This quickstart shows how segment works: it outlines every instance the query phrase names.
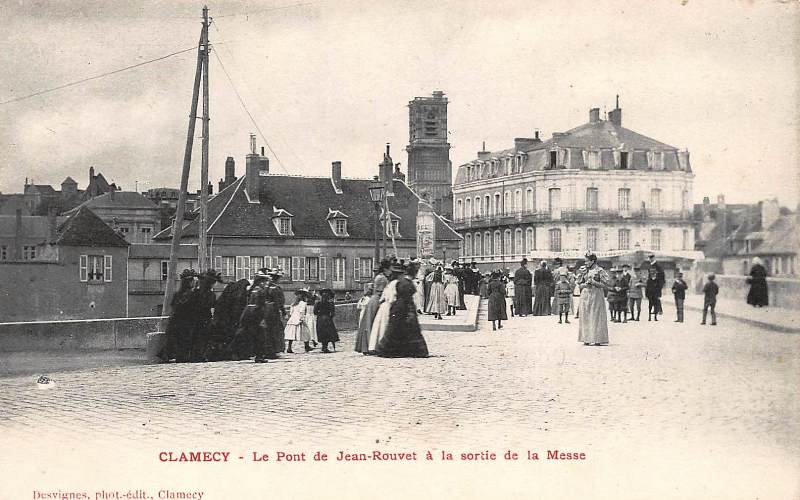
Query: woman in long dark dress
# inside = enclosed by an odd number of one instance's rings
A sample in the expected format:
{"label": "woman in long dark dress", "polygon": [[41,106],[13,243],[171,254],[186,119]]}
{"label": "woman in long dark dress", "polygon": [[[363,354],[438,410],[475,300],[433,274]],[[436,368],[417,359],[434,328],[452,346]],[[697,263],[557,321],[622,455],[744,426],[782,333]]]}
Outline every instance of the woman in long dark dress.
{"label": "woman in long dark dress", "polygon": [[494,271],[492,275],[487,287],[489,292],[488,305],[488,320],[492,322],[492,327],[494,331],[498,328],[502,329],[502,320],[507,320],[506,301],[506,289],[505,285],[500,279],[501,273]]}
{"label": "woman in long dark dress", "polygon": [[241,314],[247,303],[247,289],[250,283],[245,278],[227,285],[215,305],[213,318],[211,324],[208,342],[206,347],[205,358],[209,361],[219,361],[231,358],[229,347],[234,338]]}
{"label": "woman in long dark dress", "polygon": [[750,276],[747,280],[750,285],[750,289],[747,296],[747,303],[755,307],[762,307],[768,305],[768,301],[767,272],[760,258],[756,257],[753,261],[753,265],[749,274]]}
{"label": "woman in long dark dress", "polygon": [[328,343],[331,343],[335,352],[335,343],[340,340],[338,334],[334,321],[335,311],[335,306],[332,301],[333,297],[333,292],[329,289],[320,289],[321,300],[315,304],[314,311],[317,317],[317,337],[322,346],[321,352],[326,353],[332,352],[328,348]]}
{"label": "woman in long dark dress", "polygon": [[378,344],[376,351],[377,356],[394,358],[401,357],[428,357],[428,349],[419,324],[415,304],[413,298],[416,289],[413,282],[406,277],[399,277],[396,283],[396,298],[391,306],[389,320],[386,331]]}
{"label": "woman in long dark dress", "polygon": [[192,269],[185,269],[180,276],[180,286],[178,291],[174,293],[170,303],[172,309],[166,328],[166,343],[158,356],[162,362],[167,362],[172,359],[186,361],[190,358],[191,339],[195,322],[194,315],[193,287],[196,274]]}
{"label": "woman in long dark dress", "polygon": [[551,303],[550,298],[554,287],[552,272],[548,269],[545,261],[541,261],[540,268],[534,272],[534,283],[535,289],[534,294],[535,296],[532,314],[535,316],[545,316],[551,314]]}

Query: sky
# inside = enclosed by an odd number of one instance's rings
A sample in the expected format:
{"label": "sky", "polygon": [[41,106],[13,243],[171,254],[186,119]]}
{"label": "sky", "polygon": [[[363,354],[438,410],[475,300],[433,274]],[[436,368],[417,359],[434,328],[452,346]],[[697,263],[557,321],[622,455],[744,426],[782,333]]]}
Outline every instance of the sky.
{"label": "sky", "polygon": [[[241,176],[254,127],[233,89],[237,90],[265,137],[272,172],[296,175],[329,175],[331,161],[341,161],[344,177],[375,176],[386,142],[391,143],[393,159],[405,170],[409,100],[441,89],[449,97],[448,120],[453,168],[474,158],[484,140],[489,150],[512,147],[514,137],[531,136],[537,128],[545,138],[587,122],[589,108],[612,109],[618,93],[625,127],[690,152],[695,177],[694,202],[723,193],[730,204],[777,197],[782,205],[795,208],[800,200],[798,75],[800,71],[800,6],[797,2],[661,0],[647,2],[581,1],[358,1],[346,0],[230,1],[210,2],[212,55],[210,66],[210,178],[214,183],[223,176],[225,157],[234,156]],[[90,165],[126,190],[179,186],[197,52],[189,51],[151,64],[25,100],[0,105],[0,192],[20,192],[26,178],[57,187],[69,175],[85,188]],[[199,38],[202,3],[185,1],[4,0],[5,27],[0,33],[0,103],[192,47]],[[190,187],[200,186],[200,124],[198,120]]]}

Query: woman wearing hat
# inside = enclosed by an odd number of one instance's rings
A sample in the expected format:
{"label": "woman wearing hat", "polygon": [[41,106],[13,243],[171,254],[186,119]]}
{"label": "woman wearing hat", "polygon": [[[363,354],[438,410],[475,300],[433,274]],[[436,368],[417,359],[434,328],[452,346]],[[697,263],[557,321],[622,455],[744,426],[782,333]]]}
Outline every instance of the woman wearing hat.
{"label": "woman wearing hat", "polygon": [[488,312],[487,319],[492,322],[493,331],[499,328],[502,329],[502,320],[507,320],[506,303],[506,290],[505,285],[501,280],[501,271],[493,271],[488,286],[489,293],[488,304]]}
{"label": "woman wearing hat", "polygon": [[222,277],[220,272],[213,269],[209,269],[200,276],[198,287],[196,291],[196,321],[194,337],[192,347],[191,362],[200,362],[205,361],[205,354],[210,332],[210,326],[212,318],[212,310],[214,309],[216,301],[216,296],[212,289],[215,283],[222,282]]}
{"label": "woman wearing hat", "polygon": [[388,323],[385,333],[381,338],[376,348],[377,356],[394,358],[401,357],[428,357],[428,349],[424,338],[421,333],[413,297],[416,290],[414,285],[409,277],[401,275],[395,280],[396,298],[391,305]]}
{"label": "woman wearing hat", "polygon": [[428,313],[433,314],[436,319],[442,319],[442,315],[447,309],[447,302],[445,298],[443,279],[443,270],[441,266],[438,266],[431,274],[431,281],[430,294],[425,311]]}
{"label": "woman wearing hat", "polygon": [[608,288],[610,279],[608,273],[597,265],[597,258],[595,254],[591,253],[585,256],[585,271],[578,277],[578,284],[581,290],[581,295],[579,307],[579,341],[587,345],[603,345],[609,342],[608,334],[607,315],[604,292]]}
{"label": "woman wearing hat", "polygon": [[447,307],[447,311],[446,316],[455,315],[460,303],[459,280],[452,266],[446,266],[443,279],[444,289],[444,294]]}
{"label": "woman wearing hat", "polygon": [[241,279],[235,282],[227,284],[216,303],[214,309],[214,315],[211,323],[210,334],[205,356],[208,361],[220,361],[228,359],[234,359],[232,352],[233,342],[240,317],[247,303],[247,291],[250,285],[248,279]]}
{"label": "woman wearing hat", "polygon": [[389,261],[384,258],[380,263],[373,281],[372,286],[373,291],[371,296],[364,309],[363,314],[359,320],[358,332],[356,338],[354,350],[363,354],[369,353],[369,340],[372,326],[380,305],[380,301],[384,290],[388,284],[388,279],[391,274]]}
{"label": "woman wearing hat", "polygon": [[239,326],[230,347],[232,357],[237,360],[248,359],[251,355],[255,356],[255,363],[265,363],[268,347],[265,329],[262,325],[265,315],[266,300],[269,294],[267,287],[269,277],[260,269],[254,276],[253,283],[250,287],[247,298],[247,304],[244,308],[239,319]]}
{"label": "woman wearing hat", "polygon": [[179,290],[173,296],[170,303],[171,311],[166,330],[166,342],[158,357],[164,362],[174,359],[179,362],[185,362],[189,360],[191,347],[191,338],[194,326],[194,307],[195,303],[192,299],[194,282],[196,274],[192,269],[187,269],[181,272]]}
{"label": "woman wearing hat", "polygon": [[551,297],[554,286],[553,273],[548,269],[547,262],[542,260],[539,268],[534,273],[534,279],[535,293],[532,315],[536,316],[545,316],[551,314]]}
{"label": "woman wearing hat", "polygon": [[295,298],[290,309],[284,332],[284,337],[288,344],[286,351],[288,353],[293,353],[292,344],[295,341],[303,341],[306,353],[312,349],[309,344],[311,337],[308,326],[306,322],[307,306],[306,298],[308,291],[307,289],[300,289],[295,291]]}
{"label": "woman wearing hat", "polygon": [[396,299],[396,291],[397,279],[404,274],[404,269],[397,264],[392,264],[389,270],[391,274],[388,284],[384,290],[382,296],[382,301],[376,315],[370,332],[369,343],[369,352],[374,352],[378,344],[385,333],[387,328],[390,314],[391,305]]}
{"label": "woman wearing hat", "polygon": [[413,283],[415,286],[414,302],[417,314],[422,314],[425,307],[425,287],[424,285],[425,271],[421,262],[413,258],[409,266],[409,273],[413,273]]}

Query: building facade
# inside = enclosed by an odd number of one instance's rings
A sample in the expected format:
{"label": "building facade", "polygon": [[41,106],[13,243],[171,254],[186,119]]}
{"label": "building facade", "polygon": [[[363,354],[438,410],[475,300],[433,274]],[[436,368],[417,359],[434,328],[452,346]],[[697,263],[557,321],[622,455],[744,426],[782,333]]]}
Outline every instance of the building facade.
{"label": "building facade", "polygon": [[76,208],[65,214],[69,215],[84,207],[89,208],[107,224],[122,235],[130,243],[149,243],[154,235],[161,230],[161,211],[157,205],[139,193],[122,191],[112,191],[89,199]]}
{"label": "building facade", "polygon": [[[377,213],[369,195],[370,179],[350,179],[342,177],[342,162],[332,162],[330,177],[306,177],[269,174],[267,159],[252,147],[252,153],[246,156],[246,173],[209,200],[207,240],[212,266],[221,271],[226,282],[250,278],[260,267],[276,267],[284,270],[283,287],[285,291],[303,288],[331,288],[339,297],[360,292],[373,276],[376,235],[380,246],[386,232],[387,252],[393,254],[395,245],[399,259],[409,259],[417,255],[417,221],[420,206],[427,205],[403,181],[394,177],[388,147],[378,171],[379,177],[386,187],[390,218],[383,209]],[[434,257],[446,259],[457,259],[460,237],[440,216],[434,214],[432,226],[427,234],[435,234]],[[198,220],[193,220],[186,225],[182,233],[182,244],[197,244]],[[171,238],[171,227],[156,236],[156,242],[165,243]]]}
{"label": "building facade", "polygon": [[448,100],[442,91],[434,91],[431,97],[417,97],[409,103],[409,144],[406,149],[408,156],[408,186],[417,194],[430,202],[436,212],[447,218],[452,218],[452,164],[449,157],[450,144],[448,139],[447,118],[447,110]]}
{"label": "building facade", "polygon": [[494,152],[480,151],[477,158],[458,167],[453,193],[455,229],[463,236],[462,260],[482,263],[487,267],[510,267],[524,257],[531,259],[549,259],[559,255],[578,259],[588,250],[610,259],[638,251],[646,251],[674,258],[695,258],[692,195],[693,176],[688,153],[622,127],[622,112],[618,106],[601,120],[598,107],[590,110],[589,122],[564,133],[554,133],[551,139],[543,141],[538,137],[514,139],[514,148]]}

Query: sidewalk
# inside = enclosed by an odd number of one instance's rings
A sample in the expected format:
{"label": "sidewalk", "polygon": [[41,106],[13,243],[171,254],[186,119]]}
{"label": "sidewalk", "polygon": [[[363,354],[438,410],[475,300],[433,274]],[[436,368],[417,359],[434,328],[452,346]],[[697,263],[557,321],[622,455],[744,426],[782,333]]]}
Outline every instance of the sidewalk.
{"label": "sidewalk", "polygon": [[[800,333],[800,310],[776,307],[755,308],[742,301],[725,298],[718,298],[715,310],[719,318],[732,319],[776,331],[788,333]],[[703,295],[688,294],[684,306],[686,311],[698,311],[697,317],[698,323],[702,316]],[[666,317],[673,317],[675,313],[674,300],[671,293],[665,293],[662,299]],[[690,314],[686,321],[693,321],[695,314]],[[646,298],[642,305],[645,310],[642,314],[646,314]]]}

